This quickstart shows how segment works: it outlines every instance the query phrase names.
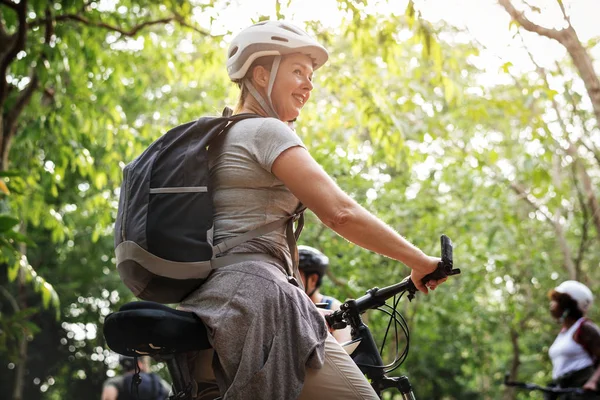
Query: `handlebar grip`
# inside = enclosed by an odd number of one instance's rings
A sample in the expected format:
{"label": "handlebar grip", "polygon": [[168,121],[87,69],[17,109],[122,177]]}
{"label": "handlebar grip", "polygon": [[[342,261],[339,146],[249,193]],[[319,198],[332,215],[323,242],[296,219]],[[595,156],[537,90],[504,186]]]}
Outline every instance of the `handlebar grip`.
{"label": "handlebar grip", "polygon": [[[439,280],[447,277],[451,275],[460,274],[460,269],[453,269],[453,246],[449,237],[443,234],[440,238],[441,246],[441,260],[438,264],[438,267],[431,273],[422,278],[421,282],[425,284],[431,280]],[[413,282],[409,278],[409,290],[416,293],[416,288]]]}
{"label": "handlebar grip", "polygon": [[422,278],[422,283],[424,284],[431,280],[439,280],[444,278],[448,276],[447,272],[444,269],[443,261],[438,264],[438,268],[436,270]]}

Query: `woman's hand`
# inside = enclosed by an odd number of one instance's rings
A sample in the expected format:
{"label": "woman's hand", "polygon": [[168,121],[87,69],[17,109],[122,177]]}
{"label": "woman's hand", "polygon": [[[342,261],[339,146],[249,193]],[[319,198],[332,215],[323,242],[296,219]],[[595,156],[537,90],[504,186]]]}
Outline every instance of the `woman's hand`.
{"label": "woman's hand", "polygon": [[[318,307],[317,308],[318,310],[323,317],[324,318],[328,315],[333,313],[333,310],[329,310]],[[330,333],[333,333],[335,330],[331,327],[329,325],[326,320],[326,324]]]}
{"label": "woman's hand", "polygon": [[583,389],[585,390],[594,391],[598,390],[598,387],[597,382],[592,379],[590,379],[584,384]]}
{"label": "woman's hand", "polygon": [[429,280],[425,286],[422,282],[422,279],[427,275],[433,272],[437,267],[441,259],[436,257],[425,256],[425,258],[417,265],[408,265],[412,268],[411,277],[412,280],[418,290],[426,294],[428,293],[428,289],[434,290],[440,284],[447,280],[447,277],[439,280]]}

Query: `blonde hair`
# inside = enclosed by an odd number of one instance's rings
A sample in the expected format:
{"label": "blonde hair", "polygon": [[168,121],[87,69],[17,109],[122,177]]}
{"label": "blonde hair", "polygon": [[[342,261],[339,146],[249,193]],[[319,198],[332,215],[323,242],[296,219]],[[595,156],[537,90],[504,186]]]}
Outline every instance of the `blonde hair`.
{"label": "blonde hair", "polygon": [[241,83],[247,79],[251,79],[255,67],[261,66],[269,71],[271,71],[272,64],[275,56],[266,56],[257,58],[251,65],[246,74],[242,79],[234,81],[240,89],[240,94],[239,94],[237,103],[234,109],[233,114],[239,114],[243,108],[247,97],[249,92],[246,86]]}

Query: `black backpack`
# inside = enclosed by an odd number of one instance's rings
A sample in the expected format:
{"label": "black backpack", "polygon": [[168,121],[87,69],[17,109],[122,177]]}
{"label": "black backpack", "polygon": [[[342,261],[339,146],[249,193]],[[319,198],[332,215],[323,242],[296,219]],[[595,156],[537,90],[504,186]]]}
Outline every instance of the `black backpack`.
{"label": "black backpack", "polygon": [[160,377],[154,373],[139,372],[139,374],[128,373],[123,380],[123,385],[118,394],[118,400],[166,400],[169,394],[165,387],[162,385]]}
{"label": "black backpack", "polygon": [[[214,268],[246,260],[248,256],[241,254],[228,255],[217,258],[222,253],[246,241],[270,232],[287,224],[288,243],[296,265],[297,261],[295,242],[301,229],[303,208],[299,207],[295,213],[213,246],[213,208],[209,174],[207,146],[220,134],[224,134],[236,123],[244,119],[261,117],[255,114],[240,114],[232,116],[230,109],[226,108],[222,117],[205,117],[173,128],[154,142],[139,156],[124,168],[115,231],[115,248],[117,267],[121,278],[129,289],[140,299],[164,303],[178,303],[202,284]],[[297,231],[293,232],[293,223],[299,219]],[[252,259],[260,259],[260,255],[252,255]],[[288,271],[290,277],[294,271]]]}

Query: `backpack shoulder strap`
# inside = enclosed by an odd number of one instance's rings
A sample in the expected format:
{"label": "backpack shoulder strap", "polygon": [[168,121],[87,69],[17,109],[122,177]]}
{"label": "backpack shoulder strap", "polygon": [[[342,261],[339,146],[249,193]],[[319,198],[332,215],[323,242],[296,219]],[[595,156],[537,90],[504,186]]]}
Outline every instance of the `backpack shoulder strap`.
{"label": "backpack shoulder strap", "polygon": [[573,339],[584,348],[585,351],[597,362],[599,361],[596,355],[593,350],[590,346],[589,340],[582,340],[581,335],[581,331],[585,324],[585,330],[590,329],[600,333],[600,331],[596,325],[589,319],[585,318],[581,323],[573,335]]}
{"label": "backpack shoulder strap", "polygon": [[201,148],[208,146],[215,138],[226,132],[238,122],[246,119],[255,118],[265,118],[257,114],[249,113],[245,113],[233,115],[229,115],[230,109],[226,106],[222,117],[205,117],[198,119],[194,125],[190,128],[195,132],[199,131],[205,131],[205,135],[201,139],[198,147]]}

